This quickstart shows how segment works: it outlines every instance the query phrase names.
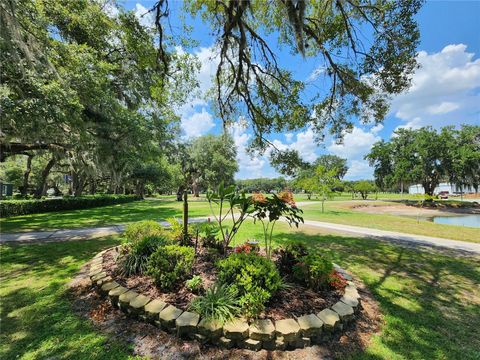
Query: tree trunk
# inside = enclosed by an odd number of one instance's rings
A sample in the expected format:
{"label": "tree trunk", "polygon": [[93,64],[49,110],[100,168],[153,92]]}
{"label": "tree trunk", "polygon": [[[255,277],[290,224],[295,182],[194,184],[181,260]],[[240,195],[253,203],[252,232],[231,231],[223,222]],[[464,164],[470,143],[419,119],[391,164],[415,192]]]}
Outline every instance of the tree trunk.
{"label": "tree trunk", "polygon": [[176,192],[177,200],[178,201],[182,201],[183,192],[183,188],[181,185],[178,189],[177,194]]}
{"label": "tree trunk", "polygon": [[184,190],[183,197],[183,232],[184,238],[185,240],[188,236],[188,194],[187,190]]}
{"label": "tree trunk", "polygon": [[96,182],[94,178],[92,176],[90,179],[89,189],[89,193],[90,195],[94,195],[96,192]]}
{"label": "tree trunk", "polygon": [[199,197],[199,187],[196,180],[192,184],[192,191],[195,197]]}
{"label": "tree trunk", "polygon": [[33,157],[33,155],[28,155],[27,161],[26,170],[24,174],[23,185],[21,190],[21,194],[23,195],[27,195],[28,190],[29,176],[31,172],[31,165]]}
{"label": "tree trunk", "polygon": [[52,168],[55,164],[57,160],[56,159],[55,157],[52,157],[49,161],[44,169],[41,174],[40,178],[40,182],[36,190],[35,195],[36,199],[46,195],[47,187],[47,179]]}

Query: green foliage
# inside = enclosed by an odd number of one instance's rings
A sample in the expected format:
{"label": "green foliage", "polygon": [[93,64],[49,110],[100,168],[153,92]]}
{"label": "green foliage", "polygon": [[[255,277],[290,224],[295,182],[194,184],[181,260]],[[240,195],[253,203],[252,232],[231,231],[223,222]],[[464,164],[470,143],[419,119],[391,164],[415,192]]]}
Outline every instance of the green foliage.
{"label": "green foliage", "polygon": [[156,251],[158,247],[163,246],[169,243],[169,240],[163,236],[147,235],[135,241],[129,246],[127,244],[127,254],[120,260],[120,268],[122,273],[127,276],[146,273],[147,265],[150,255]]}
{"label": "green foliage", "polygon": [[220,231],[218,224],[209,220],[209,221],[198,224],[199,233],[203,238],[203,244],[205,247],[212,248],[218,248],[220,244],[217,238],[217,237]]}
{"label": "green foliage", "polygon": [[[222,247],[225,252],[229,245],[234,238],[247,216],[253,212],[252,200],[251,196],[246,196],[245,193],[237,191],[234,184],[226,187],[222,181],[215,190],[208,190],[206,195],[213,216],[218,224],[222,238]],[[231,217],[232,225],[226,226],[224,221],[227,217]],[[218,207],[218,211],[214,211],[213,204],[214,204]]]}
{"label": "green foliage", "polygon": [[303,223],[303,219],[300,215],[303,211],[296,206],[291,192],[284,191],[278,194],[274,194],[270,197],[266,197],[262,194],[254,194],[252,197],[253,206],[254,210],[252,216],[256,223],[257,220],[261,222],[264,235],[264,239],[267,258],[271,258],[273,229],[276,223],[281,217],[285,219],[290,226],[294,225],[298,228],[299,222]]}
{"label": "green foliage", "polygon": [[194,293],[198,293],[202,291],[203,289],[203,282],[202,278],[198,275],[194,275],[191,279],[186,280],[185,285],[186,286],[188,290],[192,291]]}
{"label": "green foliage", "polygon": [[239,305],[241,306],[243,314],[249,317],[255,317],[264,309],[264,305],[281,286],[282,280],[278,271],[275,265],[271,260],[253,253],[233,253],[226,258],[218,261],[216,265],[218,269],[218,279],[219,283],[228,285],[237,291],[239,295]]}
{"label": "green foliage", "polygon": [[238,314],[240,309],[237,291],[235,288],[224,285],[216,285],[206,290],[206,295],[195,298],[191,303],[189,308],[199,314],[203,318],[218,322],[221,325],[234,317]]}
{"label": "green foliage", "polygon": [[90,208],[110,205],[119,204],[140,200],[139,197],[132,195],[93,195],[95,196],[73,197],[66,197],[59,199],[42,199],[20,200],[3,200],[0,204],[0,217],[9,217],[14,216],[48,212],[68,210],[73,210]]}
{"label": "green foliage", "polygon": [[459,185],[471,185],[477,189],[480,183],[480,146],[478,140],[480,136],[480,127],[464,125],[458,131],[452,127],[445,127],[438,131],[430,127],[426,127],[418,129],[398,129],[390,141],[381,141],[374,144],[371,151],[366,157],[374,168],[374,173],[377,185],[384,188],[396,183],[418,183],[422,185],[426,195],[432,196],[435,189],[443,179],[448,179],[453,183]]}
{"label": "green foliage", "polygon": [[287,187],[287,181],[282,176],[278,178],[264,178],[252,179],[236,180],[235,183],[238,189],[247,193],[259,192],[270,193],[273,191],[277,191],[277,192],[281,191]]}
{"label": "green foliage", "polygon": [[374,192],[378,189],[372,181],[365,180],[361,180],[354,183],[353,190],[361,194],[362,199],[366,200],[369,194],[369,193]]}
{"label": "green foliage", "polygon": [[151,237],[160,236],[164,234],[165,232],[162,226],[157,222],[153,220],[143,220],[141,221],[135,222],[127,225],[126,230],[125,228],[124,236],[127,242],[135,244],[141,240],[146,237]]}
{"label": "green foliage", "polygon": [[191,272],[195,256],[193,247],[173,245],[166,245],[158,248],[150,257],[147,264],[147,270],[146,274],[152,277],[157,285],[162,289],[171,291],[178,282],[185,280]]}
{"label": "green foliage", "polygon": [[308,254],[306,246],[302,243],[298,242],[292,242],[275,250],[278,256],[277,265],[279,269],[282,274],[291,274],[293,270],[293,266],[298,262],[299,258],[306,256]]}
{"label": "green foliage", "polygon": [[323,256],[316,254],[310,254],[300,258],[297,263],[293,268],[293,275],[296,280],[307,285],[310,289],[317,290],[329,284],[330,276],[333,271],[333,265],[331,261]]}

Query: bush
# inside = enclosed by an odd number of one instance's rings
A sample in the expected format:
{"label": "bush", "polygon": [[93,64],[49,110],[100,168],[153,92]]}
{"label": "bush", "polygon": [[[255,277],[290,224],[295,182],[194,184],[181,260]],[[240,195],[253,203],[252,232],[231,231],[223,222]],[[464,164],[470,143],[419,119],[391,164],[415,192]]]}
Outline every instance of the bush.
{"label": "bush", "polygon": [[202,278],[199,275],[195,275],[190,279],[185,282],[185,287],[186,285],[187,289],[194,293],[198,293],[202,291],[203,289],[203,282]]}
{"label": "bush", "polygon": [[242,308],[242,312],[249,317],[255,317],[264,309],[264,305],[271,297],[282,285],[282,280],[278,271],[275,265],[272,261],[254,253],[234,253],[224,259],[217,262],[218,271],[218,279],[220,283],[229,285],[239,293],[239,303]]}
{"label": "bush", "polygon": [[297,264],[293,268],[293,274],[295,279],[300,282],[306,284],[310,289],[317,290],[328,285],[333,269],[333,264],[329,259],[317,254],[311,254],[300,258]]}
{"label": "bush", "polygon": [[185,280],[190,273],[194,262],[194,249],[191,247],[175,245],[168,245],[163,247],[159,247],[150,257],[147,264],[147,274],[153,277],[156,284],[161,288],[165,290],[170,290],[179,282]]}
{"label": "bush", "polygon": [[124,235],[125,239],[126,239],[127,243],[135,243],[141,241],[143,238],[148,237],[162,236],[165,235],[164,229],[160,224],[155,221],[151,220],[144,220],[127,225]]}
{"label": "bush", "polygon": [[134,195],[92,195],[94,196],[74,197],[66,197],[59,199],[43,199],[21,200],[3,200],[0,204],[0,217],[7,217],[40,213],[57,211],[72,210],[90,208],[111,205],[130,202],[141,199],[142,198]]}
{"label": "bush", "polygon": [[122,274],[129,276],[137,274],[142,274],[146,272],[148,260],[151,254],[152,254],[156,251],[158,247],[163,246],[170,242],[167,238],[160,236],[147,236],[131,244],[126,255],[120,262],[120,267]]}
{"label": "bush", "polygon": [[216,285],[211,288],[207,289],[205,295],[195,298],[189,306],[190,310],[197,312],[203,318],[219,322],[221,325],[235,316],[239,311],[237,290],[231,287],[224,285]]}
{"label": "bush", "polygon": [[296,242],[285,245],[285,246],[280,248],[275,251],[278,256],[277,265],[279,269],[282,274],[291,274],[294,266],[298,261],[298,259],[307,255],[308,253],[306,246],[303,243]]}

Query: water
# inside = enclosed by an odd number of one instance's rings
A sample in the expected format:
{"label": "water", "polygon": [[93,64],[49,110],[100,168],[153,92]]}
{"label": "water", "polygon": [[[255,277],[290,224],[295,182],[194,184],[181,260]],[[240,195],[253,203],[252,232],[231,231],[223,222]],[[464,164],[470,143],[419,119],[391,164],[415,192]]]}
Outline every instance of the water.
{"label": "water", "polygon": [[480,228],[480,214],[470,214],[472,215],[452,216],[439,216],[433,217],[433,223],[452,225],[460,226],[473,227]]}

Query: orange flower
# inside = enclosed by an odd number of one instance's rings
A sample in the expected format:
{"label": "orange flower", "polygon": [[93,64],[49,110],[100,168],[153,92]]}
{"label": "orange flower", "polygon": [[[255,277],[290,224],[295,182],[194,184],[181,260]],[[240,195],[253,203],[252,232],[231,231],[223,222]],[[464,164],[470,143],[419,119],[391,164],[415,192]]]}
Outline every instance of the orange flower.
{"label": "orange flower", "polygon": [[279,198],[284,202],[290,204],[291,206],[295,206],[295,202],[293,198],[293,194],[289,191],[283,191],[278,194],[278,198]]}
{"label": "orange flower", "polygon": [[266,197],[261,193],[254,193],[252,196],[252,202],[254,203],[265,204],[267,201]]}

